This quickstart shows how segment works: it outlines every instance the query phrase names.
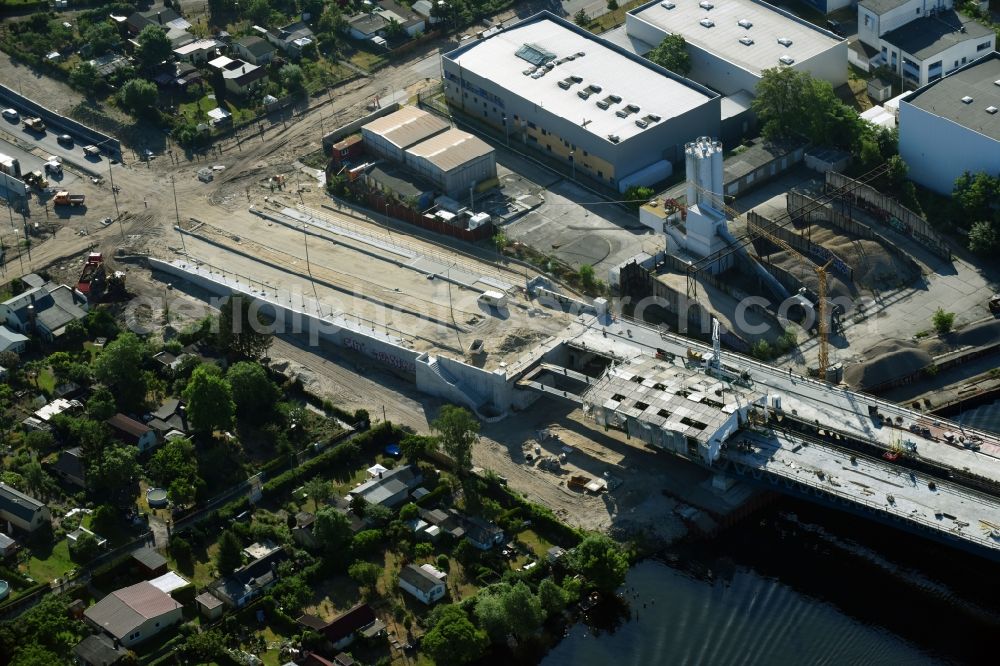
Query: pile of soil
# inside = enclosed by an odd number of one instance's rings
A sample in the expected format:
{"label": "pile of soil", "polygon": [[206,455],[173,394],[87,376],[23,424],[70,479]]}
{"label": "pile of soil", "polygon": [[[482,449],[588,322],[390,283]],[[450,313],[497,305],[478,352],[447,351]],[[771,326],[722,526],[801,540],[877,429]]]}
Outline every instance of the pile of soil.
{"label": "pile of soil", "polygon": [[1000,342],[1000,320],[994,319],[977,323],[964,328],[952,334],[949,341],[956,346],[985,346],[995,344]]}
{"label": "pile of soil", "polygon": [[879,242],[862,238],[849,234],[825,221],[812,223],[811,239],[831,251],[854,269],[854,281],[858,286],[883,290],[909,284],[920,274],[916,265],[886,250]]}
{"label": "pile of soil", "polygon": [[929,353],[912,342],[886,341],[871,348],[864,353],[865,360],[845,368],[844,379],[852,387],[862,389],[872,388],[891,381],[911,374],[931,364],[933,360]]}
{"label": "pile of soil", "polygon": [[516,328],[505,336],[496,347],[496,351],[504,354],[515,353],[548,337],[545,333],[524,328]]}

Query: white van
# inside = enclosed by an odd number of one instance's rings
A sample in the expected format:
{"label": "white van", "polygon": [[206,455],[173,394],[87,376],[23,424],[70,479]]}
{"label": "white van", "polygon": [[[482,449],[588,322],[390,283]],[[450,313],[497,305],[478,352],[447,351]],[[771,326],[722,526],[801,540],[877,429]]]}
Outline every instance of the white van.
{"label": "white van", "polygon": [[18,111],[12,108],[8,108],[1,111],[4,118],[10,121],[15,122],[19,119],[19,115]]}

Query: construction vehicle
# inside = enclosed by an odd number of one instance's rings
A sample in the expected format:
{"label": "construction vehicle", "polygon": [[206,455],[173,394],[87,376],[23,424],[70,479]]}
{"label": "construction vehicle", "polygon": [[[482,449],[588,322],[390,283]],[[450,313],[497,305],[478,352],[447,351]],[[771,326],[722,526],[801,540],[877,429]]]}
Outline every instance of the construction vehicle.
{"label": "construction vehicle", "polygon": [[573,475],[567,482],[567,487],[581,491],[586,490],[587,484],[591,482],[591,478],[583,475]]}
{"label": "construction vehicle", "polygon": [[28,117],[23,120],[23,126],[28,129],[41,133],[46,132],[46,126],[42,119],[35,117]]}
{"label": "construction vehicle", "polygon": [[56,193],[53,200],[55,205],[61,205],[82,206],[85,202],[85,194],[72,194],[64,190]]}
{"label": "construction vehicle", "polygon": [[22,178],[26,185],[33,187],[39,190],[43,190],[48,186],[48,182],[41,171],[36,170],[28,173]]}
{"label": "construction vehicle", "polygon": [[89,299],[96,298],[104,289],[106,277],[105,267],[102,254],[98,252],[91,252],[88,256],[83,268],[76,287],[78,291]]}

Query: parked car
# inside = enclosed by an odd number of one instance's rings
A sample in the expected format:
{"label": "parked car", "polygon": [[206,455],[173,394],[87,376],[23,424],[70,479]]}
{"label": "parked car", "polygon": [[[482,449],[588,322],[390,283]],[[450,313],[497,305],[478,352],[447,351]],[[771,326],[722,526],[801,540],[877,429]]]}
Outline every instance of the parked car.
{"label": "parked car", "polygon": [[829,19],[826,24],[829,31],[835,34],[840,36],[844,36],[844,32],[843,27],[840,22],[836,20]]}
{"label": "parked car", "polygon": [[57,141],[61,144],[68,146],[72,146],[74,144],[74,140],[72,136],[68,134],[62,134],[57,137]]}
{"label": "parked car", "polygon": [[2,114],[5,119],[12,122],[17,122],[19,119],[19,114],[16,109],[10,108],[2,110]]}

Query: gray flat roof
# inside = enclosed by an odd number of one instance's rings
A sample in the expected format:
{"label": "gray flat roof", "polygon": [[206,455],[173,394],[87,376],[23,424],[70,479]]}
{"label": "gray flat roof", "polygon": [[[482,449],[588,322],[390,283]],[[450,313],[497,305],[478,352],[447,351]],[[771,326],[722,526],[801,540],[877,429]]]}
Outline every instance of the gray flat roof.
{"label": "gray flat roof", "polygon": [[[914,92],[905,102],[932,114],[942,117],[1000,142],[1000,112],[990,113],[985,110],[991,106],[1000,109],[1000,55],[996,51],[953,73]],[[962,102],[965,97],[973,98],[970,103]]]}
{"label": "gray flat roof", "polygon": [[[755,73],[781,65],[780,57],[789,56],[797,63],[817,55],[839,43],[842,39],[809,23],[768,4],[751,0],[671,0],[667,2],[656,1],[633,10],[630,14],[660,28],[668,33],[682,35],[687,42]],[[748,36],[753,42],[747,46],[739,41]],[[713,27],[705,27],[700,22],[707,19],[713,23]],[[792,40],[788,46],[779,43],[778,39]],[[748,21],[752,27],[747,28],[738,24],[742,21]]]}
{"label": "gray flat roof", "polygon": [[[960,43],[980,40],[993,34],[992,30],[984,26],[967,16],[954,11],[948,11],[932,16],[917,19],[883,35],[882,40],[894,45],[900,50],[922,60],[932,57]],[[948,63],[944,63],[944,70],[948,69]]]}
{"label": "gray flat roof", "polygon": [[881,15],[906,4],[910,0],[862,0],[857,4],[879,15]]}
{"label": "gray flat roof", "polygon": [[462,166],[471,160],[493,153],[493,148],[481,140],[469,133],[456,128],[452,128],[411,147],[407,151],[412,155],[426,159],[440,169],[446,172]]}
{"label": "gray flat roof", "polygon": [[[697,108],[713,98],[709,91],[691,82],[669,76],[666,71],[598,38],[547,12],[543,12],[485,39],[459,49],[445,56],[468,70],[570,122],[585,123],[587,130],[603,138],[616,134],[622,142],[643,132],[634,122],[649,114],[658,115],[663,122]],[[553,67],[537,78],[531,75],[536,66],[516,52],[526,46],[532,46],[554,56],[549,62]],[[639,107],[639,111],[622,118],[615,113],[629,104]],[[605,111],[596,104],[612,95],[620,97],[620,102],[611,102]],[[600,87],[585,99],[577,95],[592,85]],[[569,82],[567,90],[559,86],[559,82]],[[579,77],[579,83],[569,77]]]}

